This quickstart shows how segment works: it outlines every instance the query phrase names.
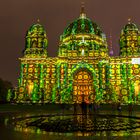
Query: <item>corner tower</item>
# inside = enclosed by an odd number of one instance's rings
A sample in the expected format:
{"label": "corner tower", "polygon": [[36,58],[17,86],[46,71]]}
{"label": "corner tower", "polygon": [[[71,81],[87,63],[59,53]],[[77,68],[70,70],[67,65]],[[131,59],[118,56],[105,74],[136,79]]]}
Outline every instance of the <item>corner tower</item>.
{"label": "corner tower", "polygon": [[33,24],[29,29],[26,34],[25,41],[26,42],[24,52],[24,56],[21,58],[19,58],[21,62],[20,76],[19,79],[18,88],[18,92],[17,101],[20,102],[34,102],[38,101],[41,96],[41,92],[44,87],[44,76],[45,78],[44,69],[44,64],[47,62],[45,61],[47,58],[47,51],[48,41],[46,36],[46,32],[41,24],[37,23],[38,24]]}
{"label": "corner tower", "polygon": [[26,34],[26,42],[25,46],[24,55],[26,57],[46,57],[47,55],[47,50],[46,50],[48,45],[48,41],[46,35],[46,31],[45,31],[43,26],[41,24],[37,23],[38,24],[33,24],[29,29]]}
{"label": "corner tower", "polygon": [[121,32],[120,41],[119,39],[120,49],[120,56],[136,56],[140,55],[140,33],[138,28],[136,24],[135,26],[134,22],[133,24],[129,18],[128,20],[128,24],[125,25]]}

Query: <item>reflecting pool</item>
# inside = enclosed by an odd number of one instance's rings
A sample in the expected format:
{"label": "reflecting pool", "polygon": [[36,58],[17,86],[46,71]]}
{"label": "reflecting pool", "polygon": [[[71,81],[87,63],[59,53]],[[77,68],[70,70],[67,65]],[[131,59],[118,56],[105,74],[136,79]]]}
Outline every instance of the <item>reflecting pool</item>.
{"label": "reflecting pool", "polygon": [[64,135],[66,134],[70,136],[74,135],[77,136],[126,136],[139,135],[140,133],[140,118],[138,117],[127,116],[117,115],[110,115],[90,114],[64,114],[66,115],[58,114],[52,114],[50,115],[44,115],[20,117],[14,117],[8,122],[6,121],[8,126],[9,124],[16,131],[33,133],[42,134],[47,134],[47,133],[51,135],[55,134],[56,135]]}
{"label": "reflecting pool", "polygon": [[0,113],[0,139],[5,140],[45,140],[43,139],[50,140],[140,140],[140,117],[139,112],[130,115],[125,112],[116,112],[112,113],[111,111],[89,112],[77,112],[69,111],[65,112],[61,111],[51,113],[49,112],[44,112],[44,109],[43,111],[37,112],[21,112],[9,113],[11,112],[5,113]]}

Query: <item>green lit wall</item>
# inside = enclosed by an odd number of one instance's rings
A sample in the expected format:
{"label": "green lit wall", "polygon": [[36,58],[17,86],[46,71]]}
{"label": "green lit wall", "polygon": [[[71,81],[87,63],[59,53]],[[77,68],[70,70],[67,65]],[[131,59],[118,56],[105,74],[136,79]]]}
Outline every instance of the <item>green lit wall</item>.
{"label": "green lit wall", "polygon": [[[85,13],[81,13],[80,17],[69,25],[64,31],[60,38],[58,53],[58,57],[48,57],[47,52],[48,42],[47,38],[46,33],[43,26],[38,23],[31,26],[27,32],[26,37],[26,46],[24,52],[24,56],[21,58],[19,58],[21,62],[21,67],[18,85],[18,87],[15,92],[15,95],[13,101],[20,103],[65,103],[71,104],[84,102],[91,103],[115,103],[120,102],[124,104],[133,103],[140,104],[140,56],[139,49],[140,41],[139,30],[137,26],[129,21],[127,25],[122,29],[120,37],[120,56],[109,57],[108,47],[105,35],[97,24],[86,17]],[[8,100],[10,100],[10,91],[8,91]]]}

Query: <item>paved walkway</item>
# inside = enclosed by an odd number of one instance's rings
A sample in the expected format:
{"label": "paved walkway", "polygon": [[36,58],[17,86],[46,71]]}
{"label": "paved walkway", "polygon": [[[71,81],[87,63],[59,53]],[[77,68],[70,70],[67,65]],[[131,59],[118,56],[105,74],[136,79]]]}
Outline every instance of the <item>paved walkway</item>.
{"label": "paved walkway", "polygon": [[[26,112],[31,113],[39,113],[48,114],[54,113],[69,114],[73,114],[74,112],[74,106],[72,105],[58,105],[54,104],[40,105],[18,105],[12,104],[14,105],[8,104],[1,104],[0,107],[0,114],[22,113]],[[91,113],[103,114],[116,115],[122,115],[131,116],[140,117],[140,106],[133,106],[131,110],[130,109],[128,106],[121,106],[121,109],[119,110],[118,111],[116,106],[108,105],[101,105],[96,108],[93,105],[92,108],[87,107],[89,112],[90,109]],[[76,112],[81,114],[82,112],[80,105],[76,105]]]}

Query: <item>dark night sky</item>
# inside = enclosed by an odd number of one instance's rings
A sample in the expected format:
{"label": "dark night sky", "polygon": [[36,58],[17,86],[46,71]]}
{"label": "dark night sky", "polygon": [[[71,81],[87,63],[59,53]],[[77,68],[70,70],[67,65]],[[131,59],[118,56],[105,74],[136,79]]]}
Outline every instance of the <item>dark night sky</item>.
{"label": "dark night sky", "polygon": [[[41,23],[46,29],[49,42],[48,50],[49,56],[56,56],[58,49],[59,36],[60,36],[68,24],[75,19],[79,17],[80,10],[81,4],[81,0],[5,0],[1,0],[0,5],[0,50],[1,48],[0,55],[0,65],[1,63],[0,72],[0,76],[5,80],[10,80],[15,86],[17,83],[17,79],[19,75],[20,64],[18,58],[22,56],[22,50],[24,49],[25,35],[27,30],[32,24],[36,22],[39,17]],[[106,35],[109,41],[109,37],[110,31],[112,31],[113,41],[113,49],[116,55],[118,55],[119,51],[118,39],[122,28],[127,22],[127,18],[131,17],[133,22],[139,26],[140,14],[140,0],[85,0],[85,7],[87,16],[98,24]]]}

